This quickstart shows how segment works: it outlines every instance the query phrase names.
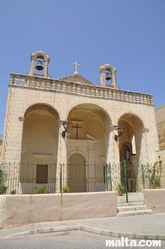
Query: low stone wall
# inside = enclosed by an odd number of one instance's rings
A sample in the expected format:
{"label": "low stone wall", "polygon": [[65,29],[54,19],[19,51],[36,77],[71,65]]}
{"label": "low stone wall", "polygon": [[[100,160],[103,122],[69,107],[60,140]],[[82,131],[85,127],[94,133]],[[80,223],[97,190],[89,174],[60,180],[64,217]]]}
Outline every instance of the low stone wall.
{"label": "low stone wall", "polygon": [[21,225],[29,223],[44,222],[64,220],[80,219],[87,218],[111,217],[117,215],[117,199],[115,191],[110,192],[106,191],[108,192],[77,193],[58,194],[26,195],[8,195],[0,196],[0,228],[10,227],[15,226]]}
{"label": "low stone wall", "polygon": [[2,195],[0,195],[0,227],[1,229],[4,225],[4,223],[6,215],[6,206],[5,208],[6,197]]}
{"label": "low stone wall", "polygon": [[148,208],[154,211],[152,212],[155,213],[165,213],[165,189],[147,189],[145,190],[144,191],[144,200],[145,206],[146,204]]}

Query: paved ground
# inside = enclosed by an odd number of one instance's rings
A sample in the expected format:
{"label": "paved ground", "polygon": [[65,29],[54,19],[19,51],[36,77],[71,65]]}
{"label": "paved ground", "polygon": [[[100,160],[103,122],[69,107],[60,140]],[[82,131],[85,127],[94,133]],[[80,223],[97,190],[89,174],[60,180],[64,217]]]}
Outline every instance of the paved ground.
{"label": "paved ground", "polygon": [[[0,248],[3,249],[39,249],[43,248],[54,249],[103,249],[107,248],[106,245],[107,239],[112,241],[112,239],[116,246],[109,246],[109,248],[121,248],[119,249],[135,248],[139,249],[142,247],[138,246],[139,241],[141,240],[136,240],[137,246],[135,247],[126,246],[126,244],[122,245],[118,244],[119,239],[117,238],[113,238],[105,236],[95,235],[97,234],[88,233],[81,231],[71,231],[67,232],[60,232],[40,234],[30,235],[26,235],[13,237],[0,239]],[[144,249],[150,248],[153,249],[158,248],[165,249],[165,241],[162,241],[160,247],[142,245]],[[131,240],[129,240],[128,243],[131,243]]]}
{"label": "paved ground", "polygon": [[149,215],[143,215],[124,217],[114,217],[77,220],[65,221],[50,222],[38,223],[34,223],[18,227],[5,229],[0,229],[0,238],[12,237],[18,235],[26,235],[44,233],[56,232],[58,231],[62,232],[77,230],[88,232],[95,234],[104,235],[112,237],[127,237],[131,239],[158,239],[165,240],[165,214],[153,214]]}
{"label": "paved ground", "polygon": [[34,249],[38,248],[39,249],[43,248],[54,249],[100,249],[105,248],[105,237],[82,232],[80,231],[74,231],[70,232],[58,232],[49,234],[45,234],[44,236],[40,234],[34,235],[29,235],[7,239],[5,240],[0,240],[0,248],[3,249],[31,249],[35,248]]}

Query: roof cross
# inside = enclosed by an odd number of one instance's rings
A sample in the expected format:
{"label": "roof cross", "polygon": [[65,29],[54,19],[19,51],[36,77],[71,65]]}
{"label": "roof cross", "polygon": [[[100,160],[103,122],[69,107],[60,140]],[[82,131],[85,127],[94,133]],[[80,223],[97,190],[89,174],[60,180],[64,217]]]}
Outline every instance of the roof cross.
{"label": "roof cross", "polygon": [[77,63],[79,62],[75,61],[73,64],[75,65],[75,72],[73,73],[77,72],[76,73],[78,72],[77,68],[79,68],[77,67],[81,65]]}

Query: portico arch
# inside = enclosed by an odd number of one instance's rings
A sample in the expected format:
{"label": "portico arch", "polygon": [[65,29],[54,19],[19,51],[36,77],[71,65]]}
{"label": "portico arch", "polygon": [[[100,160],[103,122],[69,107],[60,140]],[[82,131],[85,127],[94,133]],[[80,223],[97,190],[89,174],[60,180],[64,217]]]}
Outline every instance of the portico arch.
{"label": "portico arch", "polygon": [[[67,141],[67,152],[68,160],[73,157],[76,161],[77,153],[83,155],[85,160],[86,165],[86,187],[86,191],[100,191],[105,189],[105,178],[104,180],[105,167],[104,167],[108,156],[109,148],[110,146],[112,150],[112,145],[110,145],[109,140],[111,130],[111,120],[109,116],[105,110],[99,106],[94,104],[88,103],[84,103],[77,105],[71,109],[68,115],[69,127],[67,131],[68,136]],[[104,159],[104,164],[103,161],[103,157]]]}
{"label": "portico arch", "polygon": [[[67,131],[68,133],[67,150],[69,154],[72,150],[76,150],[78,149],[84,151],[88,156],[87,163],[94,163],[98,164],[101,163],[100,157],[107,158],[108,150],[109,137],[111,124],[111,120],[109,116],[105,110],[101,107],[97,105],[88,103],[83,103],[73,107],[70,111],[68,115],[69,127]],[[89,154],[90,151],[93,154]]]}
{"label": "portico arch", "polygon": [[[144,147],[146,146],[145,141],[143,138],[144,129],[144,125],[141,119],[136,115],[132,113],[126,113],[119,118],[118,124],[124,127],[124,131],[122,135],[122,136],[119,137],[119,145],[120,161],[121,165],[120,169],[121,177],[121,182],[124,182],[124,165],[123,160],[126,160],[127,168],[128,188],[129,192],[131,192],[131,186],[135,185],[138,190],[140,187],[137,179],[138,175],[138,166],[143,153],[148,153],[143,149],[147,149]],[[134,154],[133,151],[133,146],[135,147],[134,150]],[[133,145],[132,142],[136,142]]]}
{"label": "portico arch", "polygon": [[45,103],[38,103],[31,106],[26,110],[24,115],[23,132],[22,138],[21,159],[21,171],[20,178],[22,185],[22,191],[23,193],[24,184],[29,184],[29,191],[32,192],[35,184],[48,184],[51,192],[55,192],[55,188],[56,166],[58,149],[59,125],[59,116],[57,112],[54,108],[49,105]]}
{"label": "portico arch", "polygon": [[135,154],[133,158],[132,155],[132,151],[130,156],[131,156],[130,160],[132,164],[139,164],[140,162],[140,155],[142,151],[142,145],[143,147],[142,140],[144,129],[144,125],[142,120],[136,115],[132,113],[126,113],[119,118],[118,124],[124,127],[124,131],[121,137],[119,137],[119,143],[120,157],[120,161],[123,161],[121,160],[126,159],[126,155],[123,157],[121,153],[121,149],[123,145],[125,142],[129,142],[131,145],[131,152],[132,150],[132,138],[135,137],[135,142],[136,152],[136,156]]}

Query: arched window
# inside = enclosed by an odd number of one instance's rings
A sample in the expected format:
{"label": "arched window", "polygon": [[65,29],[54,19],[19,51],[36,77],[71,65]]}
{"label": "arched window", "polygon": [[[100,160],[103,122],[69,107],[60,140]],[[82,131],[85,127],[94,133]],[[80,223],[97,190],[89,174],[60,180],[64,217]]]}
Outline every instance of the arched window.
{"label": "arched window", "polygon": [[136,147],[135,138],[135,134],[132,138],[132,155],[136,155]]}

